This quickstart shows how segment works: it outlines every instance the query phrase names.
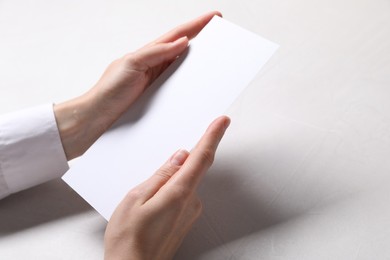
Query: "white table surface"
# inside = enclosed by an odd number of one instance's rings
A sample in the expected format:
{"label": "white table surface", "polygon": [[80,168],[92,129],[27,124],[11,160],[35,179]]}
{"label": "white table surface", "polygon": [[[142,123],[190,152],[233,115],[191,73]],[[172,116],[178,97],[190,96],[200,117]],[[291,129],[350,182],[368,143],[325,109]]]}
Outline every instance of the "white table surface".
{"label": "white table surface", "polygon": [[[390,2],[386,0],[324,0],[158,1],[93,0],[22,1],[0,0],[0,113],[49,102],[60,102],[82,93],[93,85],[109,62],[125,53],[136,49],[174,26],[213,9],[222,11],[225,18],[281,45],[278,51],[228,111],[233,123],[220,147],[216,163],[199,190],[204,202],[204,213],[178,252],[176,259],[390,259]],[[103,259],[103,237],[106,221],[60,180],[56,180],[12,196],[0,201],[0,259]]]}

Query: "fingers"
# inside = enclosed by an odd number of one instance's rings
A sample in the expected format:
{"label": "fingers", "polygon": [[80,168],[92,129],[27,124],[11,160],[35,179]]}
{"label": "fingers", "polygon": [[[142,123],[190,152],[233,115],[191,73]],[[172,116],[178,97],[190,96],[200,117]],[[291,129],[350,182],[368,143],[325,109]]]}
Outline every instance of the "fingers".
{"label": "fingers", "polygon": [[147,70],[149,68],[163,64],[168,64],[181,54],[187,48],[189,40],[195,37],[215,15],[222,16],[220,12],[216,11],[213,11],[199,17],[172,30],[151,43],[143,47],[134,53],[126,55],[125,58],[128,59],[131,64],[136,66],[136,69],[143,71]]}
{"label": "fingers", "polygon": [[200,181],[213,162],[217,147],[225,132],[230,123],[230,118],[223,116],[216,119],[208,128],[203,136],[193,150],[184,164],[170,181],[171,184],[178,185],[190,191],[195,191]]}
{"label": "fingers", "polygon": [[155,41],[150,44],[161,43],[165,43],[174,41],[180,38],[185,36],[189,39],[191,39],[195,37],[207,24],[215,15],[222,17],[221,13],[217,11],[214,11],[207,13],[191,21],[179,26],[174,29],[163,35]]}
{"label": "fingers", "polygon": [[164,186],[168,181],[180,168],[184,163],[189,156],[189,152],[185,150],[179,150],[172,155],[170,159],[162,166],[147,180],[136,188],[141,191],[142,195],[142,203],[144,203],[154,196],[162,186]]}
{"label": "fingers", "polygon": [[[160,191],[165,194],[165,192],[181,194],[180,196],[187,194],[192,194],[196,189],[200,181],[213,162],[218,145],[230,123],[230,119],[226,116],[222,116],[213,121],[208,128],[203,136],[190,154],[187,150],[179,150],[153,175],[147,180],[134,189],[137,199],[142,204],[144,204],[158,193],[163,186],[165,189]],[[175,188],[171,186],[175,184]]]}
{"label": "fingers", "polygon": [[136,67],[136,68],[144,71],[148,69],[162,64],[171,62],[183,52],[187,48],[188,44],[188,37],[182,37],[173,42],[166,43],[162,43],[145,47],[141,49],[134,53],[128,55],[127,58],[131,65]]}

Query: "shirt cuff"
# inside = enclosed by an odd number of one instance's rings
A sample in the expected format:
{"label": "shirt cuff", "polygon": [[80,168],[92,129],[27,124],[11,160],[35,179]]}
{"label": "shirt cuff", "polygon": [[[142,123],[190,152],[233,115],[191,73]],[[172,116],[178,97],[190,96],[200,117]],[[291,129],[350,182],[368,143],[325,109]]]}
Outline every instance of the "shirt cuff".
{"label": "shirt cuff", "polygon": [[5,115],[0,117],[0,198],[58,177],[62,176],[69,168],[65,154],[63,149],[54,114],[52,104],[48,104],[20,111]]}

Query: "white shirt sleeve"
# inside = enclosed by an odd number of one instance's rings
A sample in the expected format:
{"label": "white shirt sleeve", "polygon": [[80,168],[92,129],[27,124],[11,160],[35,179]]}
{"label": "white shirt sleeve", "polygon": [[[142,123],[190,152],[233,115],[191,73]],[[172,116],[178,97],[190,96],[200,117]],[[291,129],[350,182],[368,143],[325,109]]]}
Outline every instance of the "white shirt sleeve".
{"label": "white shirt sleeve", "polygon": [[59,134],[54,114],[52,104],[48,104],[20,111],[2,116],[0,116],[0,198],[19,191],[61,176],[69,169],[68,165]]}

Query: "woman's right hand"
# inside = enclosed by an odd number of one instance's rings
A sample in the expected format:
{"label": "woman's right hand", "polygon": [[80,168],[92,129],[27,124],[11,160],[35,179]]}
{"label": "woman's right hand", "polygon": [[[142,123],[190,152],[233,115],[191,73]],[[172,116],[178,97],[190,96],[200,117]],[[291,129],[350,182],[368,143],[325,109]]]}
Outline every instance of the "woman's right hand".
{"label": "woman's right hand", "polygon": [[196,192],[198,186],[206,172],[212,164],[219,143],[230,123],[230,119],[224,115],[212,123],[196,146],[190,153],[184,150],[178,150],[156,173],[143,183],[131,190],[118,206],[114,212],[108,224],[105,235],[105,259],[171,259],[195,221],[199,217],[202,207]]}

